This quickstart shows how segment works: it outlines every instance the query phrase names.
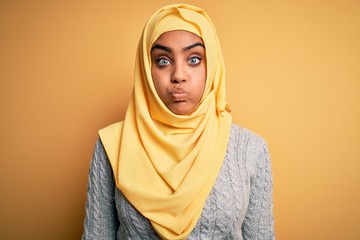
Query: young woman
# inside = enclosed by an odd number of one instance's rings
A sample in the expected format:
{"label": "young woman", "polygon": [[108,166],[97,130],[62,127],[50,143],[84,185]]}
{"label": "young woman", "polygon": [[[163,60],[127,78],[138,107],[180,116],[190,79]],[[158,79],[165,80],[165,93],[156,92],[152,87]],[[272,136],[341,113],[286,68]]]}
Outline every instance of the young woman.
{"label": "young woman", "polygon": [[271,166],[266,144],[263,139],[250,131],[233,124],[229,108],[225,99],[225,79],[223,58],[217,36],[211,20],[203,10],[193,6],[182,4],[164,6],[150,18],[145,27],[138,46],[136,61],[134,91],[124,120],[109,126],[99,131],[100,138],[96,144],[90,169],[83,239],[262,239],[275,239],[274,235],[272,205],[272,185]]}

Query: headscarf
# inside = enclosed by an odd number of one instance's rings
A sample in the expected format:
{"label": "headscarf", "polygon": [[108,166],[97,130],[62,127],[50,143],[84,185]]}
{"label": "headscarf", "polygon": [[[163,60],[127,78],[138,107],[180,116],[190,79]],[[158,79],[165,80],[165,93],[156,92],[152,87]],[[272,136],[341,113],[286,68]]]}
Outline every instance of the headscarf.
{"label": "headscarf", "polygon": [[[124,121],[109,126],[99,131],[100,136],[110,161],[114,176],[116,185],[132,205],[144,216],[149,220],[155,230],[162,239],[187,239],[198,220],[207,198],[215,182],[225,156],[231,125],[230,111],[225,99],[225,75],[223,59],[218,39],[213,25],[207,14],[201,9],[194,6],[183,4],[175,4],[163,7],[154,14],[145,25],[137,50],[133,92]],[[205,45],[207,73],[204,93],[200,102],[194,111],[186,115],[177,115],[171,112],[160,99],[156,91],[151,74],[151,47],[161,34],[175,30],[183,30],[191,32],[201,37]]]}

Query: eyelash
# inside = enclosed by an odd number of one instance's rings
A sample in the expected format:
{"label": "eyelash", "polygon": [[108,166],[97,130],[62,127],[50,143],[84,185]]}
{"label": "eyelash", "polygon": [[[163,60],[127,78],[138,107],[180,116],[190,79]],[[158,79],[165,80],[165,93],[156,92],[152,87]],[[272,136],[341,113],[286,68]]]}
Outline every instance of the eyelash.
{"label": "eyelash", "polygon": [[[160,58],[156,60],[157,65],[162,67],[166,65],[170,63],[170,60],[166,58],[162,58],[164,57]],[[165,63],[163,63],[163,61],[167,61],[167,64]]]}
{"label": "eyelash", "polygon": [[[188,61],[190,64],[194,66],[199,64],[201,62],[201,58],[199,57],[191,57]],[[194,60],[195,59],[198,61],[195,63],[190,63],[191,60]]]}
{"label": "eyelash", "polygon": [[[164,67],[169,64],[170,64],[171,61],[169,59],[162,57],[156,60],[156,64],[160,67]],[[199,64],[200,64],[200,63],[202,59],[199,57],[195,56],[188,59],[190,60],[187,61],[190,65],[195,66]],[[191,63],[192,59],[193,60],[196,59],[196,62],[195,63]],[[168,63],[164,63],[165,60]]]}

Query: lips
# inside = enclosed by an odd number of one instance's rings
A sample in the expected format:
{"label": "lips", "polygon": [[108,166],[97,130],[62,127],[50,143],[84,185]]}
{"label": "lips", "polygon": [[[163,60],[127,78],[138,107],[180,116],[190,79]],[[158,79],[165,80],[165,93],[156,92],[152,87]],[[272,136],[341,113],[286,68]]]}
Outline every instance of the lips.
{"label": "lips", "polygon": [[170,90],[170,94],[174,101],[185,101],[188,95],[188,92],[186,90],[182,89],[176,89],[171,91]]}

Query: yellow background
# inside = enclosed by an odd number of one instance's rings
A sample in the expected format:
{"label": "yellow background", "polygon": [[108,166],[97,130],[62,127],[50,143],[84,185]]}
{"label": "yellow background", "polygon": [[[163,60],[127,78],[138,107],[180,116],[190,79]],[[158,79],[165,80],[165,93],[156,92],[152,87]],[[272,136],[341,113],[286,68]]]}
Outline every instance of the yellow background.
{"label": "yellow background", "polygon": [[[277,240],[360,239],[360,62],[360,2],[345,0],[269,1],[260,0],[244,1],[198,1],[187,1],[204,8],[212,18],[220,37],[227,69],[227,93],[235,122],[256,132],[267,139],[273,163],[274,184],[275,221]],[[173,1],[151,0],[94,1],[12,1],[1,0],[0,5],[0,67],[1,131],[0,188],[0,239],[79,239],[82,231],[88,169],[98,129],[123,118],[132,89],[132,76],[136,46],[145,22],[156,9]]]}

